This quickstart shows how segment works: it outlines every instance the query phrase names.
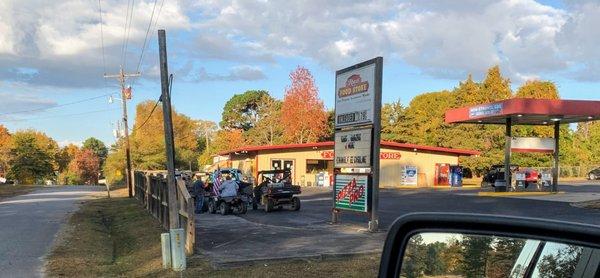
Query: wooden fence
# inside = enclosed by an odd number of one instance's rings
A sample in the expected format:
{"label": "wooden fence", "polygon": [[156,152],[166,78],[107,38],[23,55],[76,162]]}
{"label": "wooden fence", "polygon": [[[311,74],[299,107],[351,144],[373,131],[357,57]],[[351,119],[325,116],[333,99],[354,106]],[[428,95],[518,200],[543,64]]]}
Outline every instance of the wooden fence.
{"label": "wooden fence", "polygon": [[[166,177],[166,172],[162,171],[134,171],[134,196],[153,216],[159,220],[165,230],[169,230],[169,216],[168,191]],[[195,214],[194,201],[187,189],[183,180],[177,180],[177,198],[178,214],[180,227],[184,229],[186,234],[185,245],[187,255],[193,255],[195,239]]]}

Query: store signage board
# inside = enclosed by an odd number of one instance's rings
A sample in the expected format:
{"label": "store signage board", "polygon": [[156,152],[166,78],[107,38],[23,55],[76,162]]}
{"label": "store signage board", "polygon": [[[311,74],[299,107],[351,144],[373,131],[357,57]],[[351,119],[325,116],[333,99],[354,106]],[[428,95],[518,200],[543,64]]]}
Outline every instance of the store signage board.
{"label": "store signage board", "polygon": [[365,128],[361,129],[356,129],[344,131],[339,131],[335,133],[334,166],[336,168],[349,168],[370,167],[371,163],[372,139],[371,128]]}
{"label": "store signage board", "polygon": [[469,118],[478,118],[482,117],[498,115],[502,113],[503,109],[503,104],[501,103],[493,103],[491,104],[482,105],[474,107],[473,107],[469,109]]}
{"label": "store signage board", "polygon": [[526,137],[513,137],[511,140],[511,152],[536,152],[549,153],[553,153],[555,149],[555,138],[548,138]]}
{"label": "store signage board", "polygon": [[368,181],[368,175],[337,174],[335,180],[334,192],[335,204],[335,208],[363,212],[369,212],[369,207],[368,196],[369,192]]}
{"label": "store signage board", "polygon": [[336,74],[335,114],[335,126],[336,128],[366,124],[372,124],[374,120],[375,100],[375,90],[376,64],[374,62],[358,68]]}

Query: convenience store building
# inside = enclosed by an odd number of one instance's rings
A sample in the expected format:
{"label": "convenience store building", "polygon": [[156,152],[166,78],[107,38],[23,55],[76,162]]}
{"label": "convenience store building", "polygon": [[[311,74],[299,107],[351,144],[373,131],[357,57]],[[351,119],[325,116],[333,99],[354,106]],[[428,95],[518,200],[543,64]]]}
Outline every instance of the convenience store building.
{"label": "convenience store building", "polygon": [[[219,153],[215,158],[212,168],[238,168],[247,176],[256,177],[258,171],[273,169],[280,169],[287,168],[291,169],[293,182],[302,186],[317,186],[317,175],[323,172],[325,177],[333,173],[334,141],[313,143],[276,145],[254,146],[244,147]],[[380,187],[416,186],[425,187],[449,184],[448,167],[455,165],[460,165],[460,157],[478,155],[479,151],[428,146],[382,141],[380,159]]]}

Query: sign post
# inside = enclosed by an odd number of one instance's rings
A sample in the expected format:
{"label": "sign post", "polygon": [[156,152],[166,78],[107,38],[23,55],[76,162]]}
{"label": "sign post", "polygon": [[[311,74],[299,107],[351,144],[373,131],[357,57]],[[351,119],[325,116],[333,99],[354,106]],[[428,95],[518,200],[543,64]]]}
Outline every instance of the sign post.
{"label": "sign post", "polygon": [[378,227],[379,179],[381,114],[382,72],[383,60],[381,56],[341,70],[336,71],[335,113],[334,180],[332,222],[336,223],[342,210],[358,211],[369,214],[369,231],[376,231]]}

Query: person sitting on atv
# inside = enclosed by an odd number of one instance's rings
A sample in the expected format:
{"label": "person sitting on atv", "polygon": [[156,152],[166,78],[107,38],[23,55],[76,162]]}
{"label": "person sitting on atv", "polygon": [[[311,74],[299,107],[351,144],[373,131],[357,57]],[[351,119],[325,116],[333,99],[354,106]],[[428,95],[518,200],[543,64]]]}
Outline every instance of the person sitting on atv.
{"label": "person sitting on atv", "polygon": [[221,187],[221,192],[220,196],[223,197],[234,197],[238,195],[238,191],[239,187],[236,181],[232,180],[231,176],[227,175],[226,177],[225,175],[225,180],[223,183]]}

